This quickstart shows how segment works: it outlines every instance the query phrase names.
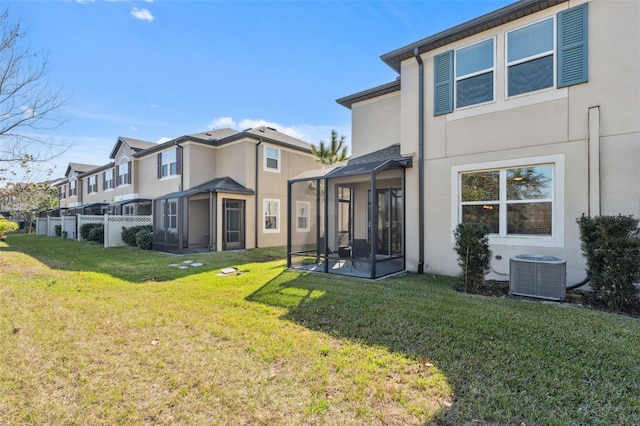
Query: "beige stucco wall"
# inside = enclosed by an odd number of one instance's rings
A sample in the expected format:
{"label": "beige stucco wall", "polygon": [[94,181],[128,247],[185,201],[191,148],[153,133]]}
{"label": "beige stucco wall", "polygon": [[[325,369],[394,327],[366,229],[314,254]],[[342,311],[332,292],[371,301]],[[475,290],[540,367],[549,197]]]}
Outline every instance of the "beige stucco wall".
{"label": "beige stucco wall", "polygon": [[[568,282],[583,279],[585,266],[581,254],[576,219],[584,212],[597,210],[589,204],[589,185],[597,184],[600,192],[600,207],[603,214],[633,214],[640,217],[640,83],[640,58],[638,24],[640,20],[640,2],[623,2],[595,0],[589,4],[589,82],[567,88],[553,89],[505,100],[505,32],[557,13],[582,2],[572,1],[463,40],[423,55],[425,82],[425,271],[453,275],[459,272],[453,249],[452,231],[455,225],[457,200],[452,202],[452,171],[457,166],[506,161],[516,164],[519,160],[552,155],[561,156],[564,162],[563,175],[555,178],[562,182],[562,198],[557,198],[555,207],[564,209],[564,214],[556,226],[557,234],[550,245],[492,243],[493,254],[502,258],[492,260],[493,276],[504,279],[508,269],[508,260],[512,255],[532,252],[557,256],[567,259]],[[496,37],[495,101],[437,117],[433,117],[433,55],[483,40]],[[418,66],[414,58],[402,63],[401,135],[403,154],[418,151]],[[418,225],[418,197],[407,196],[407,233],[414,236]],[[599,176],[589,175],[589,138],[598,145],[600,170]],[[407,269],[417,270],[418,254],[417,238],[407,240]],[[418,169],[416,163],[413,169],[407,169],[407,194],[418,194]],[[598,124],[590,123],[589,110],[595,106],[599,112]]]}
{"label": "beige stucco wall", "polygon": [[[287,180],[306,171],[316,169],[321,167],[311,154],[302,152],[281,146],[263,142],[259,147],[258,180],[259,178],[258,193],[256,198],[257,226],[255,220],[248,220],[247,229],[253,228],[257,232],[258,240],[258,247],[287,246],[287,224],[288,216],[287,193]],[[280,200],[280,223],[278,232],[264,231],[264,199]],[[280,172],[266,171],[264,165],[265,146],[272,146],[280,149]],[[251,185],[252,190],[256,185]]]}
{"label": "beige stucco wall", "polygon": [[399,91],[353,104],[351,108],[352,112],[352,136],[351,157],[357,157],[396,144],[400,143],[400,104],[401,102],[400,91]]}

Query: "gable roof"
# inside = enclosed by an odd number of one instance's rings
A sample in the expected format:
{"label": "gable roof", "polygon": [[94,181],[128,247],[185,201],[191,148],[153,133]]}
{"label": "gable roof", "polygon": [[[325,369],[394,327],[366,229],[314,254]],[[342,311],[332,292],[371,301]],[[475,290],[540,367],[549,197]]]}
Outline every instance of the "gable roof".
{"label": "gable roof", "polygon": [[417,49],[418,53],[421,54],[459,40],[518,19],[556,5],[566,2],[568,0],[522,0],[489,13],[433,35],[383,55],[380,57],[384,62],[397,72],[400,73],[400,66],[401,62],[414,57],[414,50]]}
{"label": "gable roof", "polygon": [[65,173],[65,177],[68,178],[70,173],[72,169],[80,173],[84,173],[100,166],[85,164],[80,163],[76,163],[70,162],[72,163],[69,163]]}
{"label": "gable roof", "polygon": [[158,144],[154,143],[145,141],[121,136],[117,140],[112,150],[109,158],[114,160],[116,154],[120,148],[120,146],[124,144],[128,146],[134,153],[143,150],[150,148]]}

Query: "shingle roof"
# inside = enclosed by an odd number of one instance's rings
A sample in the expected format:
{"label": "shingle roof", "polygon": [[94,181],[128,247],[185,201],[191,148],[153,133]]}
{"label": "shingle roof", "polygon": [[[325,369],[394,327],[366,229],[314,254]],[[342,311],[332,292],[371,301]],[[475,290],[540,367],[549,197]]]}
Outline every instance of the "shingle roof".
{"label": "shingle roof", "polygon": [[399,144],[395,144],[377,151],[339,163],[323,169],[306,172],[289,180],[289,182],[303,181],[324,178],[331,178],[369,174],[379,167],[386,163],[394,168],[407,167],[411,167],[412,159],[401,155]]}
{"label": "shingle roof", "polygon": [[157,198],[158,199],[178,198],[193,195],[200,193],[219,192],[253,195],[254,191],[245,187],[229,177],[220,177],[186,190],[170,193]]}
{"label": "shingle roof", "polygon": [[112,150],[109,158],[114,159],[116,154],[120,147],[123,143],[130,147],[134,153],[151,148],[158,144],[141,140],[125,137],[119,136]]}
{"label": "shingle roof", "polygon": [[294,137],[287,135],[267,126],[262,126],[242,131],[226,128],[196,133],[189,135],[185,135],[160,144],[156,144],[152,147],[134,154],[134,156],[139,157],[147,155],[177,144],[188,141],[206,144],[214,146],[219,146],[246,138],[250,138],[256,140],[261,140],[280,145],[311,153],[311,145],[308,143]]}
{"label": "shingle roof", "polygon": [[70,162],[65,173],[65,177],[69,177],[70,172],[72,168],[76,171],[81,173],[89,171],[98,167],[100,166],[86,164]]}

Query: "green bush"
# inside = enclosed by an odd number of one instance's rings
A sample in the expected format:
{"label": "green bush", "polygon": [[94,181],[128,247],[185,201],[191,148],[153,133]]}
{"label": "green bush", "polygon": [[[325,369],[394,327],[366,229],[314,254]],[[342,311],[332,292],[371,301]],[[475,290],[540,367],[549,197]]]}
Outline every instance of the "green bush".
{"label": "green bush", "polygon": [[4,241],[6,232],[16,231],[18,228],[18,224],[14,222],[10,221],[4,217],[0,215],[0,241]]}
{"label": "green bush", "polygon": [[587,262],[587,270],[594,299],[606,303],[609,308],[619,311],[638,297],[638,290],[634,283],[640,280],[640,239],[638,235],[638,219],[629,215],[588,217],[583,214],[577,221],[580,230],[581,248]]}
{"label": "green bush", "polygon": [[136,243],[139,248],[145,250],[151,250],[153,242],[152,233],[150,227],[143,229],[139,230],[136,234]]}
{"label": "green bush", "polygon": [[461,223],[455,228],[454,235],[456,241],[454,248],[458,256],[458,263],[462,270],[460,281],[465,292],[474,292],[484,284],[484,278],[490,269],[490,265],[491,253],[488,242],[488,228],[482,225],[466,224]]}
{"label": "green bush", "polygon": [[89,232],[89,240],[101,243],[104,243],[104,225],[102,224],[98,224],[98,225],[92,228]]}
{"label": "green bush", "polygon": [[127,228],[123,226],[121,235],[123,242],[130,246],[136,246],[138,245],[136,236],[138,232],[145,229],[151,232],[153,226],[149,225],[143,225],[141,226],[135,226]]}
{"label": "green bush", "polygon": [[80,226],[80,230],[79,230],[81,238],[84,240],[91,240],[90,235],[91,230],[94,228],[99,226],[103,226],[102,224],[96,223],[87,223]]}
{"label": "green bush", "polygon": [[54,226],[55,236],[61,237],[62,233],[61,228],[63,227],[60,225],[56,225]]}

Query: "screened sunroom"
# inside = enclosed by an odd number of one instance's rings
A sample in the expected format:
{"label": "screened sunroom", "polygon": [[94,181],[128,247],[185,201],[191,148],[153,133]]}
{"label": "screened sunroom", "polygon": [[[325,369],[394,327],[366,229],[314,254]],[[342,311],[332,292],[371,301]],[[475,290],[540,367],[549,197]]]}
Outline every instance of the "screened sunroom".
{"label": "screened sunroom", "polygon": [[288,184],[288,268],[376,279],[405,270],[405,169],[412,166],[411,157],[401,157],[399,144],[319,170],[310,171],[290,180]]}

